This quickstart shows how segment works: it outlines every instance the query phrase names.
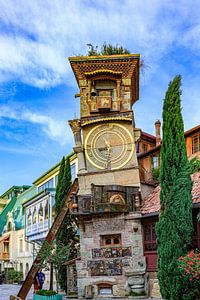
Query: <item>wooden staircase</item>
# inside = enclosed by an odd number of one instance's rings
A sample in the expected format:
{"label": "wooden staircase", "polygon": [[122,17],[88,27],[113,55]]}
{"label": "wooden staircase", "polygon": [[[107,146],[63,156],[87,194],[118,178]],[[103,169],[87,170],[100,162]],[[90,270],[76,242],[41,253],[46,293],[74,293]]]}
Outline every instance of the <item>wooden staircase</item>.
{"label": "wooden staircase", "polygon": [[[66,196],[65,196],[63,201],[63,205],[52,226],[47,235],[46,240],[50,245],[56,237],[58,233],[64,219],[66,215],[70,213],[70,209],[73,202],[73,197],[78,191],[78,179],[75,179],[75,180],[72,185],[70,190]],[[43,246],[42,246],[37,255],[37,256],[34,261],[31,268],[28,273],[24,282],[19,291],[17,296],[20,297],[16,299],[22,299],[22,300],[26,299],[26,297],[33,283],[34,278],[36,274],[39,269],[38,264],[41,263],[42,259],[41,253],[43,252]]]}

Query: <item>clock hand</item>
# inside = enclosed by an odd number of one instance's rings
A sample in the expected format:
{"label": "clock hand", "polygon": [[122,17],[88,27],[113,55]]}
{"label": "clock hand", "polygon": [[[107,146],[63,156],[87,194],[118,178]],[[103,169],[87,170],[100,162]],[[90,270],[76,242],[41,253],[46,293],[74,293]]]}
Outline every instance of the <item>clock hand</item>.
{"label": "clock hand", "polygon": [[104,137],[103,139],[107,147],[107,150],[110,154],[111,148],[111,146],[109,141],[107,141]]}

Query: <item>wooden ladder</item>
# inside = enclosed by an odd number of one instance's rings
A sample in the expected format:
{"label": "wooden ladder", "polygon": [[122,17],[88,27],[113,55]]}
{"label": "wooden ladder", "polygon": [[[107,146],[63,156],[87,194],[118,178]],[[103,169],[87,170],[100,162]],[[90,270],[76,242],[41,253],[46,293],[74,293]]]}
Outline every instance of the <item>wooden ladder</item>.
{"label": "wooden ladder", "polygon": [[[75,195],[78,191],[78,179],[75,179],[67,195],[64,197],[63,204],[58,215],[57,216],[48,233],[45,240],[50,244],[51,244],[56,237],[57,233],[58,233],[64,219],[66,215],[70,213],[70,207],[71,209],[73,195]],[[26,297],[33,283],[34,278],[36,274],[39,270],[38,264],[42,262],[42,257],[41,253],[43,252],[43,246],[42,246],[39,251],[33,263],[31,268],[28,273],[25,280],[22,285],[19,291],[17,296],[21,299],[24,300]]]}

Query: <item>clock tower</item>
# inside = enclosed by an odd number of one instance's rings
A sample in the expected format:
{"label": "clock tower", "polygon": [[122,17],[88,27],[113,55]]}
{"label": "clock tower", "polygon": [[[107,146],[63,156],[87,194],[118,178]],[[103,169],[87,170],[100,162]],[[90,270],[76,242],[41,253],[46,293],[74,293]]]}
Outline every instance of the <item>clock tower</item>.
{"label": "clock tower", "polygon": [[79,223],[80,241],[80,260],[76,262],[78,294],[79,297],[90,296],[96,297],[104,295],[115,297],[120,297],[128,296],[132,292],[140,294],[144,293],[146,289],[145,261],[142,248],[142,239],[140,219],[140,180],[135,145],[140,135],[140,130],[136,129],[132,107],[139,97],[139,76],[140,56],[136,54],[128,54],[124,55],[71,57],[69,60],[81,92],[75,96],[80,98],[80,119],[70,120],[69,123],[74,134],[75,144],[74,150],[77,154],[78,162],[78,173],[79,191],[75,198],[72,213],[76,215]]}

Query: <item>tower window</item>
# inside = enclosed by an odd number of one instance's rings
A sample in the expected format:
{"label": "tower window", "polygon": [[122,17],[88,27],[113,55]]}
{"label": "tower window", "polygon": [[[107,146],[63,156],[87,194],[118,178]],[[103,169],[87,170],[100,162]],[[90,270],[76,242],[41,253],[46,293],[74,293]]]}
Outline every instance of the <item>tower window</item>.
{"label": "tower window", "polygon": [[121,234],[116,234],[118,235],[105,235],[101,236],[101,246],[111,246],[109,247],[116,246],[120,246],[121,244]]}

